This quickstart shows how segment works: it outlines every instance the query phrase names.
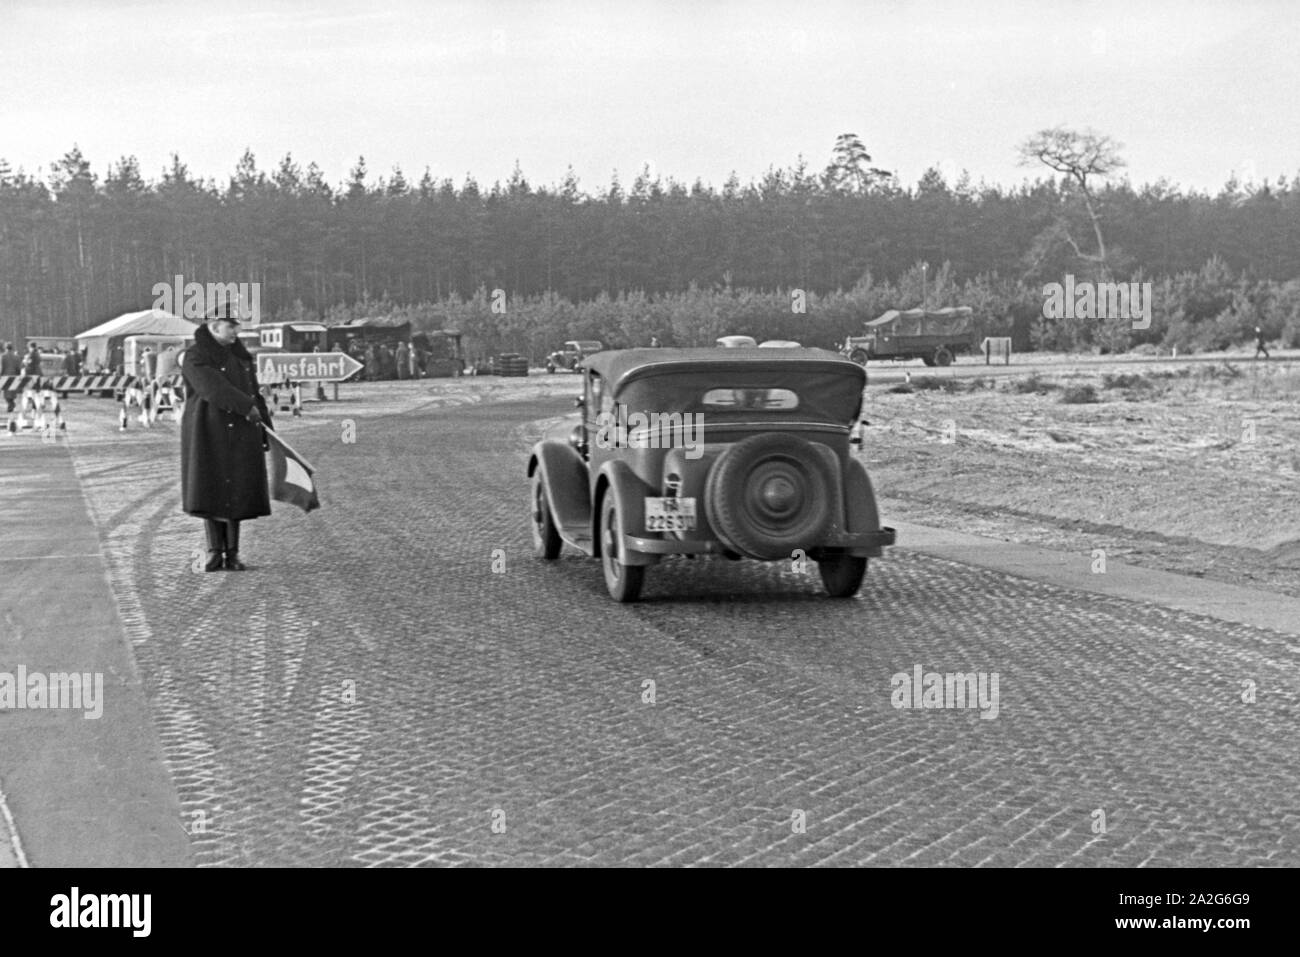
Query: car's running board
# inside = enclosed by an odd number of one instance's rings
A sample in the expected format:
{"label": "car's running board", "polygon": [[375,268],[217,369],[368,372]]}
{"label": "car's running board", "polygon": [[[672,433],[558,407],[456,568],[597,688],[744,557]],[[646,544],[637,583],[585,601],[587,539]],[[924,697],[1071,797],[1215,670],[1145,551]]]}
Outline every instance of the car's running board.
{"label": "car's running board", "polygon": [[591,533],[585,530],[573,532],[561,527],[557,529],[565,542],[581,551],[589,557],[594,556],[594,542]]}

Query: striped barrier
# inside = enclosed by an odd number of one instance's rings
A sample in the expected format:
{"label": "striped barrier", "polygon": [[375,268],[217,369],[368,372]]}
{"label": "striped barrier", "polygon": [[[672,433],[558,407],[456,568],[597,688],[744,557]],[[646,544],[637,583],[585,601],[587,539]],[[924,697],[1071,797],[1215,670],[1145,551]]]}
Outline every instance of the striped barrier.
{"label": "striped barrier", "polygon": [[138,417],[141,427],[150,428],[163,412],[171,411],[176,418],[183,407],[185,399],[181,374],[173,373],[152,379],[141,378],[119,391],[119,431],[127,431],[132,409],[138,409]]}
{"label": "striped barrier", "polygon": [[0,377],[0,391],[13,392],[48,389],[58,392],[68,392],[115,391],[131,387],[139,382],[139,378],[134,376],[111,374],[97,374],[78,376],[32,376],[28,375]]}
{"label": "striped barrier", "polygon": [[44,378],[38,376],[22,375],[14,376],[0,376],[0,391],[7,392],[18,392],[39,389]]}
{"label": "striped barrier", "polygon": [[50,388],[60,392],[118,391],[138,384],[140,380],[135,376],[111,374],[97,374],[93,375],[51,377]]}
{"label": "striped barrier", "polygon": [[184,400],[182,378],[179,373],[172,373],[150,380],[144,377],[114,374],[100,374],[80,376],[0,376],[0,390],[8,400],[16,400],[17,408],[7,413],[4,431],[12,434],[29,429],[49,435],[55,430],[63,431],[67,428],[60,399],[60,393],[111,391],[121,406],[119,411],[120,429],[126,430],[129,409],[139,408],[141,425],[149,427],[163,411],[179,412]]}

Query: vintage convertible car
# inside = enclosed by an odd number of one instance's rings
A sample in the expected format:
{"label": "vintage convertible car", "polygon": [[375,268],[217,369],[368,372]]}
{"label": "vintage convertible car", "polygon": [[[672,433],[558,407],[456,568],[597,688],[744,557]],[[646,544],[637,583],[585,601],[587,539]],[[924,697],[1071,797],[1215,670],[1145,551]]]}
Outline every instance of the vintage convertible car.
{"label": "vintage convertible car", "polygon": [[666,556],[714,554],[768,561],[815,561],[828,594],[837,597],[853,596],[861,585],[869,560],[895,541],[895,530],[881,526],[872,486],[862,462],[852,454],[866,376],[861,366],[821,349],[655,349],[601,352],[587,359],[579,423],[562,426],[532,448],[526,470],[531,483],[530,514],[535,555],[556,560],[564,543],[601,560],[607,589],[614,600],[627,603],[640,597],[646,568]]}

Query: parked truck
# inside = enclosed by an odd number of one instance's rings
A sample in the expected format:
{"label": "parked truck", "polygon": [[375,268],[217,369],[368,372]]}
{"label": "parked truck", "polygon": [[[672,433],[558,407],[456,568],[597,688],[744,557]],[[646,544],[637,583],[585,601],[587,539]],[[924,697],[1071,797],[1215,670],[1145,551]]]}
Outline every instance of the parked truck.
{"label": "parked truck", "polygon": [[971,307],[960,306],[934,310],[912,309],[903,311],[891,310],[864,324],[866,335],[848,337],[839,352],[861,365],[872,359],[922,359],[926,366],[948,366],[956,354],[977,352],[978,334]]}

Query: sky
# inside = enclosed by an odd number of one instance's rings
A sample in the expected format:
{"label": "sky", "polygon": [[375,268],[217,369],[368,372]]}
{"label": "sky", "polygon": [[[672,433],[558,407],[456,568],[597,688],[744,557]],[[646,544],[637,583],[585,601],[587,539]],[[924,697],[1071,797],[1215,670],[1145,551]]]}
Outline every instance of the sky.
{"label": "sky", "polygon": [[314,160],[334,185],[364,156],[372,181],[399,166],[412,184],[429,168],[435,179],[505,181],[517,163],[532,185],[558,184],[571,166],[584,192],[602,192],[616,170],[625,189],[646,165],[654,176],[721,186],[733,170],[743,184],[804,158],[814,170],[827,165],[837,134],[857,133],[878,165],[912,186],[932,166],[952,182],[966,169],[973,181],[1014,185],[1048,172],[1018,165],[1016,146],[1036,131],[1057,125],[1098,131],[1120,142],[1128,179],[1217,193],[1230,176],[1253,183],[1300,175],[1300,12],[1292,0],[959,2],[749,2],[655,0],[342,3],[337,0],[262,2],[0,0],[0,159],[45,178],[53,161],[77,144],[101,178],[120,156],[136,155],[146,179],[156,180],[175,151],[195,174],[224,186],[247,147],[263,169],[273,169],[287,152],[302,166]]}

